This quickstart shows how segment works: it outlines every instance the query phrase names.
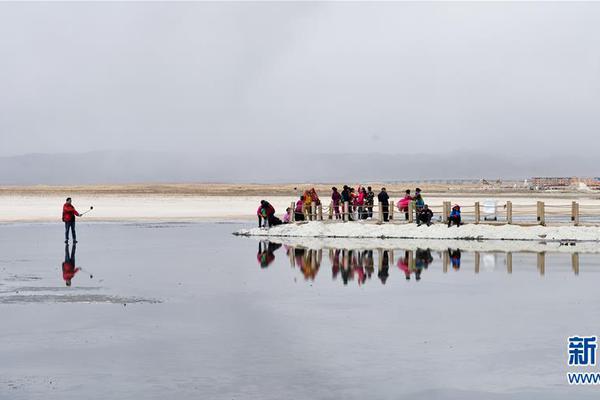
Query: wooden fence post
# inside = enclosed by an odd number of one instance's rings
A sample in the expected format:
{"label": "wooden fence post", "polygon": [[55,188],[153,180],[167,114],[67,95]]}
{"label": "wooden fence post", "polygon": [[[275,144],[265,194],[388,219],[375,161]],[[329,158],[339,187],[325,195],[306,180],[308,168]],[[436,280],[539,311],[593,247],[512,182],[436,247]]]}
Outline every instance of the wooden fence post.
{"label": "wooden fence post", "polygon": [[537,204],[537,221],[538,221],[540,225],[545,225],[545,207],[544,202],[540,201],[538,201]]}
{"label": "wooden fence post", "polygon": [[479,224],[480,220],[480,204],[477,200],[477,202],[475,202],[475,224]]}
{"label": "wooden fence post", "polygon": [[444,223],[448,223],[448,220],[450,212],[450,202],[446,201],[444,201],[443,204],[443,218],[442,222]]}
{"label": "wooden fence post", "polygon": [[388,217],[390,221],[393,220],[394,210],[394,204],[393,200],[390,199],[388,209],[389,207]]}
{"label": "wooden fence post", "polygon": [[334,209],[333,201],[332,203],[331,201],[329,208],[328,215],[328,219],[331,220],[333,219]]}
{"label": "wooden fence post", "polygon": [[507,273],[512,274],[513,261],[513,257],[512,252],[507,252],[506,255],[506,261],[507,269]]}
{"label": "wooden fence post", "polygon": [[310,219],[312,220],[316,220],[316,205],[313,201],[311,204],[311,208],[310,212],[311,216]]}
{"label": "wooden fence post", "polygon": [[349,220],[349,201],[348,203],[347,201],[343,203],[343,213],[342,211],[343,217],[343,221],[346,222]]}
{"label": "wooden fence post", "polygon": [[318,219],[321,221],[323,221],[323,217],[322,206],[320,203],[317,207],[318,213]]}
{"label": "wooden fence post", "polygon": [[415,206],[415,202],[414,201],[410,201],[408,204],[408,217],[409,215],[408,221],[409,223],[413,223],[414,221]]}
{"label": "wooden fence post", "polygon": [[574,224],[574,226],[578,226],[579,224],[579,203],[575,201],[573,201],[572,204],[572,213],[571,220]]}
{"label": "wooden fence post", "polygon": [[[506,214],[507,222],[508,224],[512,224],[512,201],[507,201],[506,204]],[[511,256],[512,257],[512,253]],[[512,260],[512,258],[510,259]]]}
{"label": "wooden fence post", "polygon": [[409,268],[409,272],[414,266],[414,254],[413,250],[409,250],[408,253],[408,258],[407,263]]}
{"label": "wooden fence post", "polygon": [[306,203],[303,203],[302,208],[302,212],[304,216],[304,220],[307,221],[309,220],[310,214],[309,216],[309,211],[307,206]]}
{"label": "wooden fence post", "polygon": [[383,212],[382,203],[380,202],[378,202],[378,211],[379,215],[378,217],[379,223],[383,223]]}
{"label": "wooden fence post", "polygon": [[291,216],[290,220],[291,222],[295,222],[295,203],[293,202],[291,202],[291,206],[290,206],[292,211],[291,212]]}
{"label": "wooden fence post", "polygon": [[480,258],[480,253],[479,251],[475,251],[474,253],[475,259],[475,272],[477,275],[480,271],[480,262],[481,256]]}

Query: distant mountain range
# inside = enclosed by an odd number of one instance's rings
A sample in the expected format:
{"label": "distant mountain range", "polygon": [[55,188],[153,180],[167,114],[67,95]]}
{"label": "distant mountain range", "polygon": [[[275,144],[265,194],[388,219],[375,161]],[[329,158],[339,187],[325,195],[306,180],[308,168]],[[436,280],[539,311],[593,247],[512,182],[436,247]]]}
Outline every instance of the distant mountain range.
{"label": "distant mountain range", "polygon": [[534,176],[600,176],[600,165],[594,156],[543,156],[517,157],[508,155],[473,153],[454,153],[441,155],[407,154],[392,155],[371,153],[355,154],[325,154],[307,155],[289,154],[239,155],[202,155],[132,151],[98,151],[86,153],[52,154],[31,154],[7,157],[0,157],[0,185],[136,183],[170,182],[174,183],[195,182],[231,182],[248,183],[394,181],[444,179],[522,179]]}

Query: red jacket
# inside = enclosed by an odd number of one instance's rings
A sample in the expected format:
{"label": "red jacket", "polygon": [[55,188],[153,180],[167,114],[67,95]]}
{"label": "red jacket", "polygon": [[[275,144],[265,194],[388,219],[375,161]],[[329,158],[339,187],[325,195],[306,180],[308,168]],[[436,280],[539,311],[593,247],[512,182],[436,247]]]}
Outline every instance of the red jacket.
{"label": "red jacket", "polygon": [[66,281],[71,280],[80,269],[81,268],[77,268],[71,263],[63,262],[62,266],[63,274],[63,279]]}
{"label": "red jacket", "polygon": [[68,203],[65,203],[63,207],[63,211],[62,220],[64,222],[68,222],[73,221],[75,216],[80,216],[80,215],[72,205]]}

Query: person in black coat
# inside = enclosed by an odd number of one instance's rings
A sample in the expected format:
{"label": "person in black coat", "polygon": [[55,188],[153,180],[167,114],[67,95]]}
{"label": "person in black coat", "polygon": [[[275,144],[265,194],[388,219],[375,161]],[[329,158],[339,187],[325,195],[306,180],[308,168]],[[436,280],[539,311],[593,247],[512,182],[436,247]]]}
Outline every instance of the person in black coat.
{"label": "person in black coat", "polygon": [[383,220],[384,222],[388,222],[389,218],[388,219],[389,213],[389,196],[386,191],[386,190],[385,186],[378,195],[378,200],[382,210],[383,216]]}
{"label": "person in black coat", "polygon": [[421,209],[417,211],[417,222],[418,226],[419,226],[424,223],[428,226],[430,226],[433,215],[433,212],[428,207],[428,205],[423,205],[425,206]]}

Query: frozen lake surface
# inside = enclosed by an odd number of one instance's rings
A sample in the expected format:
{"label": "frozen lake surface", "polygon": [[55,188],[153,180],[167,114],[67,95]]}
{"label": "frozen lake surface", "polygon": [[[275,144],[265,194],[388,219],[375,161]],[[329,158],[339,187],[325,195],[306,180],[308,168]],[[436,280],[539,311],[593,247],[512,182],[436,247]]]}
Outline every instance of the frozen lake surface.
{"label": "frozen lake surface", "polygon": [[581,371],[567,366],[567,336],[597,335],[600,316],[600,254],[579,254],[579,267],[574,269],[572,254],[546,252],[542,269],[537,253],[513,253],[510,269],[505,253],[460,251],[460,268],[456,268],[458,250],[396,249],[334,248],[315,248],[273,243],[230,235],[249,224],[219,223],[80,223],[74,264],[84,269],[75,275],[69,288],[65,284],[62,267],[66,255],[61,224],[0,224],[0,399],[412,399],[535,399],[598,398],[598,387],[572,387],[566,383],[566,372]]}

